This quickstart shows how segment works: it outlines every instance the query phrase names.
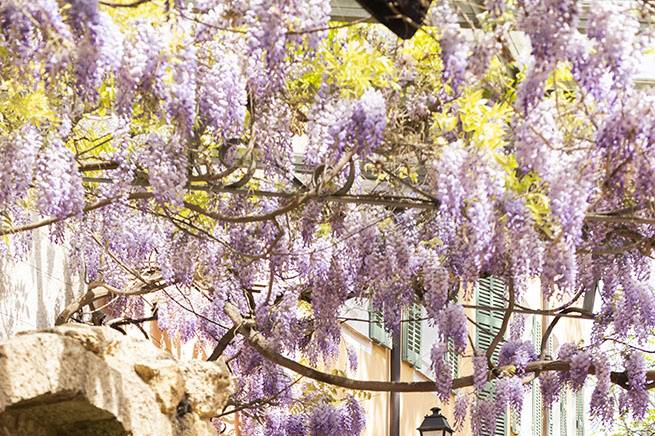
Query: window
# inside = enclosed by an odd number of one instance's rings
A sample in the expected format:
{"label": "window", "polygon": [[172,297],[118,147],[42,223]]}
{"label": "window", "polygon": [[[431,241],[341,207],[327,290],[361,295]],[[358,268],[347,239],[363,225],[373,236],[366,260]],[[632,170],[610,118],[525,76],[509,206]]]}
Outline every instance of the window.
{"label": "window", "polygon": [[380,311],[374,310],[372,306],[369,305],[369,337],[374,341],[388,348],[391,348],[391,338],[387,333],[384,327],[384,320],[383,315]]}
{"label": "window", "polygon": [[[476,321],[478,325],[476,329],[476,347],[481,350],[486,350],[489,346],[500,329],[503,318],[504,311],[498,311],[482,310],[478,309],[476,312]],[[488,307],[503,308],[505,299],[505,285],[503,280],[493,277],[479,279],[477,283],[476,297],[477,305]],[[493,435],[483,432],[481,436],[505,436],[508,425],[508,414],[505,413],[497,417],[496,424],[496,429]],[[486,397],[494,388],[494,382],[491,381],[481,395]],[[500,345],[493,352],[492,361],[497,362]]]}
{"label": "window", "polygon": [[406,312],[405,320],[409,320],[402,323],[401,332],[402,330],[402,359],[416,367],[421,367],[421,355],[422,335],[420,318],[422,317],[421,306],[415,303],[413,303]]}

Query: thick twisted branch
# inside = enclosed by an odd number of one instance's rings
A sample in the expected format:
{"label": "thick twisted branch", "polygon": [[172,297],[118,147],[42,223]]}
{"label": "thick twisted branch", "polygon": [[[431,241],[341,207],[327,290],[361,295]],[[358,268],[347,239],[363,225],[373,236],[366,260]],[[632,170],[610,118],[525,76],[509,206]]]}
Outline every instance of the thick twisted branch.
{"label": "thick twisted branch", "polygon": [[[264,357],[272,362],[309,378],[325,383],[349,389],[384,392],[432,392],[437,390],[437,385],[434,381],[411,382],[400,382],[359,380],[323,372],[307,366],[284,356],[277,351],[262,334],[256,331],[252,321],[244,320],[238,310],[228,302],[224,308],[225,312],[237,327],[239,334],[243,335],[247,342]],[[566,371],[570,369],[569,363],[561,360],[551,361],[540,360],[529,363],[525,368],[525,373],[536,373],[549,370],[556,371]],[[458,389],[474,385],[473,374],[453,379],[452,389]],[[610,376],[612,382],[624,388],[627,387],[628,378],[626,372],[612,372]],[[655,389],[655,370],[649,370],[647,374],[647,389]],[[495,379],[498,374],[515,369],[510,365],[488,373],[489,380]],[[589,374],[594,374],[594,368],[592,364],[589,369]]]}
{"label": "thick twisted branch", "polygon": [[156,292],[170,285],[156,280],[148,283],[142,283],[127,290],[121,290],[105,283],[97,282],[92,282],[89,286],[88,291],[77,300],[66,307],[57,317],[55,321],[55,325],[60,325],[68,322],[73,315],[84,307],[100,299],[105,298],[111,295],[132,296],[138,296]]}

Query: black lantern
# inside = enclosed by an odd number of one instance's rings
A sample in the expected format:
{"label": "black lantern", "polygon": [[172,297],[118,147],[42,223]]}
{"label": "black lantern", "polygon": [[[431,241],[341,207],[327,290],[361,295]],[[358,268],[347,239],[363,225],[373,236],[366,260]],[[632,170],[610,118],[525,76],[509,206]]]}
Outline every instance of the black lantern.
{"label": "black lantern", "polygon": [[410,39],[416,32],[422,23],[426,15],[432,0],[357,0],[358,3],[372,15],[375,19],[393,32],[402,39]]}
{"label": "black lantern", "polygon": [[453,430],[448,423],[445,417],[440,414],[440,408],[436,407],[431,408],[432,414],[430,415],[426,415],[421,425],[418,430],[422,436],[448,436],[453,434]]}

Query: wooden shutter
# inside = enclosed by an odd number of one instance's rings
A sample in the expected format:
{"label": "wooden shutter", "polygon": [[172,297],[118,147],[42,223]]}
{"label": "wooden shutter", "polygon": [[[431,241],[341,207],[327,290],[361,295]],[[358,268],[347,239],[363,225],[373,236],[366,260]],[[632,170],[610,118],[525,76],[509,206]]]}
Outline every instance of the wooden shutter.
{"label": "wooden shutter", "polygon": [[[421,321],[407,321],[402,323],[402,358],[413,366],[420,367],[421,361],[421,342],[422,338],[421,325]],[[420,305],[413,303],[406,312],[406,319],[411,320],[416,319],[420,319],[422,314]]]}
{"label": "wooden shutter", "polygon": [[584,410],[584,389],[582,389],[576,393],[576,436],[585,436],[585,425],[584,419],[585,421]]}
{"label": "wooden shutter", "polygon": [[568,397],[568,393],[566,389],[563,389],[560,398],[560,436],[567,436],[568,432],[567,419],[567,410],[568,406],[567,403]]}
{"label": "wooden shutter", "polygon": [[[478,309],[476,312],[476,321],[479,326],[476,330],[476,347],[482,351],[487,350],[501,326],[504,312],[498,311],[482,310]],[[477,305],[483,306],[504,308],[505,285],[502,280],[494,277],[480,278],[477,283],[476,299]],[[506,412],[497,417],[496,422],[496,429],[493,436],[504,436],[507,434],[508,420],[508,413]],[[495,384],[493,380],[487,386],[481,395],[485,397],[495,388]],[[495,350],[492,356],[492,361],[497,362],[499,350],[502,342]],[[486,432],[482,432],[480,436],[492,436]]]}
{"label": "wooden shutter", "polygon": [[392,347],[390,338],[385,329],[383,324],[384,320],[383,316],[381,312],[373,309],[372,306],[369,306],[369,337],[374,341],[388,348]]}

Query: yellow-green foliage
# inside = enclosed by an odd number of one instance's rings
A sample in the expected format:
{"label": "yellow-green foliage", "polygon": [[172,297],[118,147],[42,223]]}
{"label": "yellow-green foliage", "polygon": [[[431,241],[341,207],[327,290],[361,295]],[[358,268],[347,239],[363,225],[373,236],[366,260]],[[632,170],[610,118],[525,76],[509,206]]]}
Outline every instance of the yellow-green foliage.
{"label": "yellow-green foliage", "polygon": [[316,92],[325,79],[331,85],[339,89],[344,97],[359,97],[370,87],[382,88],[397,86],[394,80],[395,70],[392,60],[371,45],[353,29],[347,30],[331,30],[316,56],[307,67],[307,72],[298,80],[292,81],[289,85],[291,92],[303,94]]}
{"label": "yellow-green foliage", "polygon": [[[150,20],[163,22],[166,18],[166,11],[172,9],[166,7],[166,3],[170,0],[153,0],[143,3],[136,7],[119,8],[111,7],[103,7],[103,10],[109,13],[116,24],[120,27],[122,31],[127,31],[134,30],[130,27],[135,24],[135,21]],[[129,3],[133,0],[122,0],[123,3]],[[120,0],[113,1],[119,4]]]}
{"label": "yellow-green foliage", "polygon": [[2,129],[13,128],[17,128],[25,124],[39,125],[45,122],[51,122],[56,123],[58,120],[55,113],[52,109],[47,95],[41,85],[35,89],[27,88],[19,82],[10,79],[5,81],[0,82],[0,126]]}

